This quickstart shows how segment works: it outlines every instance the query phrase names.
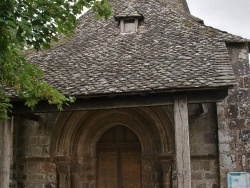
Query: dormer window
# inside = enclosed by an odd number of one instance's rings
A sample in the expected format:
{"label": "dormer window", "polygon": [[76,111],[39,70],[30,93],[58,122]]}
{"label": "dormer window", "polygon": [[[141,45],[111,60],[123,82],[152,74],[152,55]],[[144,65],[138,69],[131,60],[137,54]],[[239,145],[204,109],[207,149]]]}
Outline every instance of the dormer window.
{"label": "dormer window", "polygon": [[131,10],[131,8],[127,8],[119,14],[114,16],[115,20],[118,21],[118,22],[120,26],[120,33],[122,34],[126,34],[138,32],[137,31],[139,21],[143,19],[143,16],[136,11],[135,10]]}
{"label": "dormer window", "polygon": [[124,19],[120,20],[120,25],[121,33],[133,33],[137,31],[138,23],[138,19]]}

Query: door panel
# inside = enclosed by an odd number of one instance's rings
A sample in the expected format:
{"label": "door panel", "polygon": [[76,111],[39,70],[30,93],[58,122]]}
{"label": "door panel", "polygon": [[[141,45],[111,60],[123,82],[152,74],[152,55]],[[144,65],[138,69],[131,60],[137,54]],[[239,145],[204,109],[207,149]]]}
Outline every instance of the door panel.
{"label": "door panel", "polygon": [[116,151],[99,151],[98,154],[98,169],[97,173],[98,181],[97,179],[98,188],[118,188],[118,164],[119,158],[118,154],[120,154]]}
{"label": "door panel", "polygon": [[141,163],[140,159],[141,153],[141,146],[138,137],[132,131],[127,128],[123,126],[116,126],[106,131],[100,138],[97,144],[97,188],[141,188]]}
{"label": "door panel", "polygon": [[135,151],[131,150],[133,151],[121,151],[120,157],[121,155],[121,180],[122,188],[141,188],[141,168],[140,155],[140,151]]}
{"label": "door panel", "polygon": [[98,188],[141,188],[141,172],[140,151],[136,150],[132,150],[116,149],[112,150],[108,149],[109,150],[100,150],[98,151],[97,162],[98,166],[97,175],[97,180]]}

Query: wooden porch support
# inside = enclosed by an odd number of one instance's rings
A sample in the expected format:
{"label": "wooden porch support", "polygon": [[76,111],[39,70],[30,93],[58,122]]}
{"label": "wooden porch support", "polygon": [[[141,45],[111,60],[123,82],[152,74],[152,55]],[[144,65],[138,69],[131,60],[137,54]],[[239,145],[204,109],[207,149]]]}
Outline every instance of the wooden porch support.
{"label": "wooden porch support", "polygon": [[177,174],[177,178],[178,188],[191,188],[191,175],[190,154],[189,134],[188,117],[187,99],[186,95],[180,95],[175,97],[174,102],[174,108],[175,130],[175,138],[176,154]]}
{"label": "wooden porch support", "polygon": [[4,122],[0,124],[0,188],[5,188],[9,187],[10,177],[10,167],[11,155],[12,137],[12,120],[5,120]]}

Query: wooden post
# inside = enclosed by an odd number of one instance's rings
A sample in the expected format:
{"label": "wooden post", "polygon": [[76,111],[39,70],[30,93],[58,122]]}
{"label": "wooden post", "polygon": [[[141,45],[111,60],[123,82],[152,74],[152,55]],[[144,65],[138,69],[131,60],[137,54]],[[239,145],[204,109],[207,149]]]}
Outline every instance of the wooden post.
{"label": "wooden post", "polygon": [[11,141],[12,136],[11,131],[12,121],[10,120],[6,120],[1,124],[0,125],[0,188],[5,188],[9,187],[10,177],[10,169],[11,151],[11,147],[12,139]]}
{"label": "wooden post", "polygon": [[177,178],[178,188],[191,188],[191,179],[190,150],[189,137],[188,116],[187,99],[186,95],[179,95],[181,96],[176,96],[174,100],[174,108],[175,130],[175,140],[176,152],[177,174]]}

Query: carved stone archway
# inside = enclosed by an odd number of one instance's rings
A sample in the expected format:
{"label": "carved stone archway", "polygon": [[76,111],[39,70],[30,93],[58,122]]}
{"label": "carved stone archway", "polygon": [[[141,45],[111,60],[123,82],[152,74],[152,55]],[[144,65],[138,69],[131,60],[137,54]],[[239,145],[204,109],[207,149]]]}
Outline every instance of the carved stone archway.
{"label": "carved stone archway", "polygon": [[52,134],[52,140],[50,150],[51,157],[59,158],[62,160],[57,162],[60,187],[96,187],[96,144],[103,133],[114,126],[121,125],[133,131],[137,136],[141,144],[142,154],[141,158],[142,162],[142,188],[163,187],[169,187],[169,164],[171,167],[171,162],[174,151],[174,135],[171,111],[166,107],[144,107],[142,108],[133,108],[119,109],[103,110],[83,111],[62,113],[59,117]]}

